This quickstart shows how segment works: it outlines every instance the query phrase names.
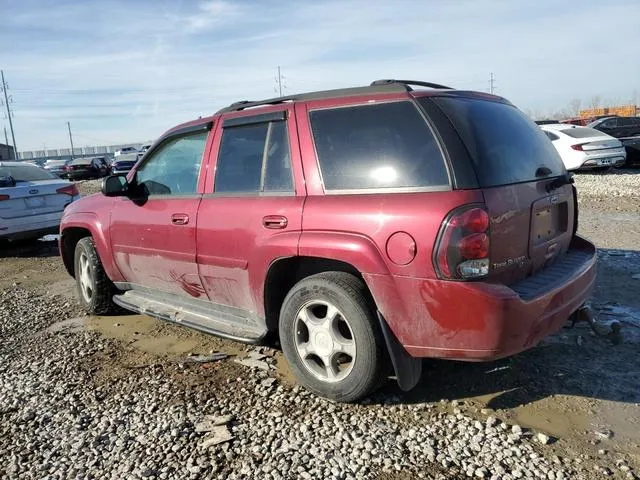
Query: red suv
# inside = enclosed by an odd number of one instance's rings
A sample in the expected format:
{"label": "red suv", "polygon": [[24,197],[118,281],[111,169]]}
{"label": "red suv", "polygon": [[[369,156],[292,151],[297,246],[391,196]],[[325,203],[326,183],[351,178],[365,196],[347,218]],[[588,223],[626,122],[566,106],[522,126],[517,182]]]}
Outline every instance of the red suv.
{"label": "red suv", "polygon": [[577,235],[577,193],[554,147],[537,126],[505,99],[483,93],[455,90],[427,82],[384,80],[362,87],[309,93],[257,102],[237,102],[209,117],[183,124],[166,132],[126,176],[113,175],[103,180],[102,193],[83,198],[66,208],[61,227],[60,250],[67,271],[76,278],[81,303],[91,314],[107,314],[115,305],[235,340],[254,343],[277,337],[299,383],[317,394],[341,401],[354,401],[370,393],[393,370],[402,389],[412,388],[420,376],[422,356],[483,362],[521,352],[557,330],[587,301],[595,282],[595,246]]}

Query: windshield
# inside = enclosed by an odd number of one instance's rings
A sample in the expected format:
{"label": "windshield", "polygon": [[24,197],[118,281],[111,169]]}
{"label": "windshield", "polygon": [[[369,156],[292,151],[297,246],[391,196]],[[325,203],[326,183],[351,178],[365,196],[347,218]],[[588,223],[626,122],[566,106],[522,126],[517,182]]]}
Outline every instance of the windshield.
{"label": "windshield", "polygon": [[0,177],[12,176],[16,182],[24,182],[57,179],[58,177],[38,167],[31,165],[22,165],[10,166],[4,165],[6,166],[0,166]]}
{"label": "windshield", "polygon": [[555,148],[539,127],[515,107],[509,104],[474,98],[454,97],[437,97],[433,99],[449,118],[460,135],[472,158],[480,186],[488,187],[539,180],[535,173],[542,167],[546,167],[550,172],[545,178],[564,175],[565,168]]}

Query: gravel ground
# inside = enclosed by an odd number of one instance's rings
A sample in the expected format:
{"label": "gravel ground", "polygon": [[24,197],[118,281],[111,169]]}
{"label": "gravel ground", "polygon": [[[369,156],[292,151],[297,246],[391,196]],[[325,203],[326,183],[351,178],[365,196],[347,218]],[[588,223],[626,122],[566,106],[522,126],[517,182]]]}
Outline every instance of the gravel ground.
{"label": "gravel ground", "polygon": [[[82,328],[78,321],[52,325],[52,320],[79,314],[76,306],[59,298],[37,297],[18,287],[0,294],[0,361],[4,367],[0,377],[0,451],[4,459],[0,472],[2,478],[206,478],[374,478],[380,474],[401,472],[409,478],[455,478],[458,473],[481,478],[573,478],[585,468],[570,459],[544,458],[536,444],[550,442],[550,437],[505,424],[492,415],[481,421],[467,414],[464,401],[402,405],[397,397],[381,394],[367,400],[365,406],[333,404],[317,398],[298,388],[279,384],[269,373],[257,370],[250,373],[231,363],[220,363],[226,368],[203,375],[200,368],[161,362],[144,365],[121,365],[122,371],[112,365],[106,377],[102,365],[121,354],[122,345]],[[196,431],[205,415],[230,415],[229,429],[233,438],[229,442],[210,447],[204,446],[205,434]]]}
{"label": "gravel ground", "polygon": [[576,185],[579,191],[580,195],[587,197],[595,197],[608,198],[613,197],[640,198],[640,169],[612,169],[602,173],[588,173],[578,174],[574,176]]}
{"label": "gravel ground", "polygon": [[[565,479],[635,478],[640,466],[640,373],[637,369],[640,333],[640,262],[637,246],[638,189],[621,197],[605,196],[605,191],[626,191],[640,184],[640,174],[616,172],[610,175],[578,175],[577,182],[581,199],[581,231],[594,239],[601,249],[599,274],[593,304],[601,319],[622,323],[622,344],[595,337],[584,324],[552,336],[536,348],[511,358],[487,364],[427,361],[420,387],[405,395],[391,383],[359,405],[340,405],[316,398],[293,384],[280,351],[269,348],[248,348],[140,316],[84,317],[74,301],[71,283],[55,253],[55,242],[39,242],[0,252],[0,469],[0,479],[29,478],[126,478],[393,479],[528,478]],[[212,351],[226,351],[230,358],[203,364],[190,362],[188,354],[208,354]],[[249,369],[233,361],[250,353],[269,369]],[[98,181],[80,182],[82,194],[98,191]],[[216,445],[214,433],[232,437]],[[220,416],[231,416],[212,428]]]}

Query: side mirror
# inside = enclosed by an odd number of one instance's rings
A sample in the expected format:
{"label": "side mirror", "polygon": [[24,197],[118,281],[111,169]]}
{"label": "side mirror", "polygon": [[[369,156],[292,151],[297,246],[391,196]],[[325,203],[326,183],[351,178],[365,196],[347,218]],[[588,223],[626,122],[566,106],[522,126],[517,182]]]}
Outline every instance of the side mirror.
{"label": "side mirror", "polygon": [[15,187],[16,183],[15,179],[11,176],[4,176],[0,177],[0,188],[13,187]]}
{"label": "side mirror", "polygon": [[110,175],[104,178],[102,181],[101,191],[103,195],[110,197],[121,196],[126,196],[129,190],[129,186],[126,179],[126,175]]}

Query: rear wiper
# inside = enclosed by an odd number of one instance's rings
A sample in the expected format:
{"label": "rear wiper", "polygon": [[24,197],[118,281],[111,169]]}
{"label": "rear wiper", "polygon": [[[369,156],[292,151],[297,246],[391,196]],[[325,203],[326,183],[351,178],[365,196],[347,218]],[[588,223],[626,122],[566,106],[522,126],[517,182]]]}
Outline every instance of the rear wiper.
{"label": "rear wiper", "polygon": [[552,181],[547,184],[546,187],[547,192],[550,192],[561,187],[565,185],[574,183],[573,173],[567,172],[565,174],[556,178]]}
{"label": "rear wiper", "polygon": [[542,167],[538,167],[535,173],[535,177],[545,177],[551,175],[552,172],[551,169],[545,166],[540,166]]}

